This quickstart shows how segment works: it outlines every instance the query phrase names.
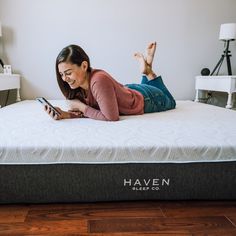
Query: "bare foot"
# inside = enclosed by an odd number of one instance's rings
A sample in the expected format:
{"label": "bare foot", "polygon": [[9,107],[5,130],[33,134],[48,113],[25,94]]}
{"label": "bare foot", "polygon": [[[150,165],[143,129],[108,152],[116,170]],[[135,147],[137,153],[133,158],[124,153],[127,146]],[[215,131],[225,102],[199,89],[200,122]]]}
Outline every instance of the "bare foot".
{"label": "bare foot", "polygon": [[156,78],[156,74],[153,71],[150,65],[148,65],[143,55],[144,54],[139,53],[135,53],[134,56],[139,62],[140,66],[140,71],[141,73],[146,75],[149,81],[150,80],[154,79]]}
{"label": "bare foot", "polygon": [[150,65],[151,68],[152,66],[152,64],[155,53],[156,47],[156,42],[152,42],[154,43],[150,43],[147,48],[146,51],[146,61],[148,65]]}
{"label": "bare foot", "polygon": [[146,62],[144,57],[143,54],[142,54],[138,52],[134,54],[134,57],[138,60],[140,68],[140,72],[143,74],[148,74],[150,70],[148,67],[147,62]]}

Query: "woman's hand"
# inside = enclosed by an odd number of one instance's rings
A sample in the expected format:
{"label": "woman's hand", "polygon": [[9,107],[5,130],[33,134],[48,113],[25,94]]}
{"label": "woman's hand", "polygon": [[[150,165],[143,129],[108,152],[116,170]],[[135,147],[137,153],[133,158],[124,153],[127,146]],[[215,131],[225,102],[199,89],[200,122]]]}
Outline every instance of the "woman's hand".
{"label": "woman's hand", "polygon": [[87,105],[82,102],[81,101],[77,99],[72,99],[74,100],[68,100],[69,106],[70,106],[70,110],[75,111],[82,111],[80,112],[84,113],[87,106]]}
{"label": "woman's hand", "polygon": [[68,111],[70,115],[71,118],[85,118],[83,113],[77,109],[73,109],[75,110],[70,110]]}
{"label": "woman's hand", "polygon": [[49,106],[45,105],[44,108],[47,113],[55,120],[67,119],[71,118],[70,113],[62,110],[58,107],[55,107],[55,108],[60,114],[60,115],[55,113]]}

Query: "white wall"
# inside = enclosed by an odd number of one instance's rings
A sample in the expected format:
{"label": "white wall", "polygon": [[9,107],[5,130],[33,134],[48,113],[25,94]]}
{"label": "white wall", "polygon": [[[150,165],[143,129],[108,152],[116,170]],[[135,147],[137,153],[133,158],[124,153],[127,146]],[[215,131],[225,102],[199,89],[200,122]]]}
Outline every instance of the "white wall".
{"label": "white wall", "polygon": [[[223,50],[223,43],[218,40],[220,24],[225,23],[236,22],[236,0],[230,0],[39,0],[0,0],[0,19],[3,29],[3,36],[0,40],[0,55],[7,63],[12,65],[13,71],[22,75],[22,88],[21,92],[24,99],[32,99],[38,96],[44,96],[50,99],[63,98],[56,82],[54,63],[56,57],[61,49],[71,43],[81,45],[89,55],[93,68],[102,68],[108,71],[119,81],[123,83],[139,82],[138,64],[133,58],[133,52],[138,51],[143,51],[147,43],[154,40],[158,42],[157,56],[154,64],[156,71],[162,74],[165,82],[176,99],[193,99],[195,94],[194,87],[194,77],[199,74],[203,67],[208,67],[212,70],[219,59]],[[236,74],[236,43],[231,43],[230,48],[233,54],[232,61],[233,73]],[[222,73],[226,72],[225,68]]]}

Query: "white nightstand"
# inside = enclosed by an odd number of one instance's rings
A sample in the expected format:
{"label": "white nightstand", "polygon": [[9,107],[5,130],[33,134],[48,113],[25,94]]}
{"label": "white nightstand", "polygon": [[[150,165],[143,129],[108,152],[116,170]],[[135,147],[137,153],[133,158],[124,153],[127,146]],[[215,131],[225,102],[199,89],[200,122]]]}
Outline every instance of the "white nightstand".
{"label": "white nightstand", "polygon": [[228,98],[226,108],[231,109],[233,105],[232,104],[232,94],[236,92],[236,76],[196,76],[195,86],[196,92],[195,102],[199,102],[199,90],[215,91],[226,92],[228,93]]}
{"label": "white nightstand", "polygon": [[16,100],[17,102],[21,101],[20,94],[20,75],[16,74],[9,74],[11,75],[0,73],[0,91],[6,90],[17,89],[17,93]]}

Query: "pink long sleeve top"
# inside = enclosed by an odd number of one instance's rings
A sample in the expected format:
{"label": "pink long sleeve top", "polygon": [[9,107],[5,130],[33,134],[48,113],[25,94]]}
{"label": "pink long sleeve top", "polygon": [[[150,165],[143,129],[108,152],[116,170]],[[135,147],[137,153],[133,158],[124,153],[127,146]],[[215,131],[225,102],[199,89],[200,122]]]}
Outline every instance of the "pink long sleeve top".
{"label": "pink long sleeve top", "polygon": [[110,75],[106,72],[102,70],[93,69],[90,75],[89,80],[89,89],[86,101],[87,106],[84,113],[84,116],[90,118],[100,120],[111,121],[115,121],[119,120],[119,115],[139,115],[144,113],[144,99],[142,94],[136,90],[132,90],[119,83]]}

